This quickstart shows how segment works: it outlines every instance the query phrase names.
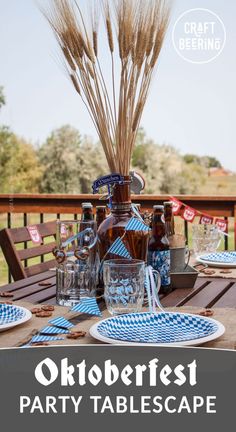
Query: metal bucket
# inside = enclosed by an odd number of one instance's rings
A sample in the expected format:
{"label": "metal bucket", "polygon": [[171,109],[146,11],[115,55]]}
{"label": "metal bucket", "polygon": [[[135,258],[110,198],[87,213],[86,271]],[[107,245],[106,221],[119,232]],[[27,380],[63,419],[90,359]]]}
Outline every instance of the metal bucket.
{"label": "metal bucket", "polygon": [[190,252],[188,248],[184,247],[175,247],[170,249],[170,272],[180,272],[184,271],[187,267],[189,262],[190,256]]}

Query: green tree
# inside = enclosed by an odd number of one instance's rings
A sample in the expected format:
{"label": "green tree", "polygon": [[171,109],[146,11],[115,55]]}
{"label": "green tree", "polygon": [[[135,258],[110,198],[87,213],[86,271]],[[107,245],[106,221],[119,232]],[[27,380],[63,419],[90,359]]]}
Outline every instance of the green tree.
{"label": "green tree", "polygon": [[198,156],[194,154],[185,154],[183,157],[183,159],[186,164],[190,164],[194,163],[199,164],[201,163],[201,158]]}
{"label": "green tree", "polygon": [[204,158],[206,163],[205,165],[208,169],[211,168],[222,168],[222,165],[218,159],[214,157],[210,156],[206,156],[202,158],[204,161]]}
{"label": "green tree", "polygon": [[214,167],[221,168],[222,166],[220,162],[217,158],[210,156],[199,156],[192,154],[185,154],[183,157],[184,162],[185,162],[188,164],[192,164],[192,163],[201,165],[202,166],[209,169],[210,168]]}
{"label": "green tree", "polygon": [[52,132],[52,133],[39,150],[39,158],[44,170],[40,187],[40,192],[55,193],[87,193],[91,192],[91,186],[93,181],[99,176],[107,172],[107,167],[104,155],[100,145],[94,145],[88,138],[82,139],[78,130],[67,125]]}
{"label": "green tree", "polygon": [[197,193],[207,177],[207,170],[200,162],[200,158],[195,155],[187,155],[183,158],[177,149],[170,145],[159,145],[147,138],[143,129],[141,129],[137,136],[136,145],[133,153],[132,162],[133,168],[138,171],[144,176],[146,183],[145,192],[150,194],[155,193],[173,194],[184,193]]}
{"label": "green tree", "polygon": [[11,132],[9,128],[3,126],[0,129],[0,193],[19,193],[38,192],[38,187],[41,176],[41,171],[35,149],[32,144],[28,143],[24,140],[19,138]]}

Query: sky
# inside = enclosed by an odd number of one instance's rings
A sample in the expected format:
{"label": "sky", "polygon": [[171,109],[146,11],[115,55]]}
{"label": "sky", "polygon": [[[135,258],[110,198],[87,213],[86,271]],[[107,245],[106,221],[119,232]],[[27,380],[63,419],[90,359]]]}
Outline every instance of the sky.
{"label": "sky", "polygon": [[[157,71],[154,79],[141,123],[148,136],[160,144],[164,143],[173,145],[182,153],[194,153],[200,155],[209,155],[217,157],[226,168],[236,171],[236,158],[235,154],[236,138],[235,116],[236,94],[236,1],[229,0],[174,0],[173,5],[172,16],[168,34],[163,47]],[[52,130],[66,124],[76,127],[83,134],[97,138],[93,125],[78,96],[63,72],[58,59],[58,48],[51,30],[38,8],[36,0],[0,0],[0,85],[3,86],[7,104],[0,113],[0,124],[8,124],[15,133],[37,144],[42,144]],[[221,54],[213,61],[203,64],[189,63],[178,55],[173,46],[171,35],[174,24],[182,13],[192,8],[206,8],[217,14],[224,23],[226,31],[226,44]],[[105,42],[101,42],[101,53],[105,56],[106,49]],[[40,5],[47,5],[49,0],[40,0]],[[86,0],[79,0],[82,4]]]}

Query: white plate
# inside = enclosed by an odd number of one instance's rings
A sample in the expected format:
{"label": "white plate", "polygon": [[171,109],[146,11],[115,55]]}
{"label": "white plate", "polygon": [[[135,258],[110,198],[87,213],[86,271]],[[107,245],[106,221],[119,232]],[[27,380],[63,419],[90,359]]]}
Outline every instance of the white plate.
{"label": "white plate", "polygon": [[198,263],[206,264],[211,267],[228,268],[236,268],[236,254],[235,250],[230,252],[226,251],[224,252],[220,252],[210,253],[198,255],[196,259]]}
{"label": "white plate", "polygon": [[[27,309],[23,307],[17,306],[19,305],[8,305],[10,311],[10,308],[17,308],[18,311],[21,312],[21,318],[14,320],[14,321],[3,324],[0,323],[0,332],[7,330],[16,326],[24,323],[31,319],[32,315],[32,313]],[[1,309],[0,311],[0,318],[1,316]]]}
{"label": "white plate", "polygon": [[[93,325],[90,329],[90,333],[92,337],[106,343],[112,344],[146,346],[187,346],[189,345],[194,346],[206,343],[219,337],[225,332],[225,327],[219,322],[211,318],[199,316],[199,315],[188,314],[176,312],[167,312],[165,313],[161,312],[157,314],[150,314],[143,312],[144,313],[122,315],[105,319]],[[200,322],[199,333],[203,333],[201,337],[190,338],[187,340],[165,341],[164,343],[143,341],[125,340],[126,336],[122,335],[123,340],[116,337],[116,332],[119,336],[120,329],[124,328],[124,334],[126,330],[129,332],[130,321],[132,321],[132,325],[135,332],[138,325],[142,331],[142,328],[146,331],[146,335],[148,335],[147,316],[151,317],[159,315],[162,319],[170,317],[176,320],[176,316],[179,321],[178,326],[179,328],[180,340],[182,336],[181,333],[182,320],[188,323],[190,331],[195,325],[195,330],[197,329],[197,325],[191,323],[194,322]],[[111,328],[115,322],[114,329],[114,334],[112,337],[106,334],[111,332]],[[204,335],[204,332],[207,333],[207,326],[211,327],[211,333]],[[150,335],[153,330],[153,322],[150,328]],[[202,332],[202,322],[206,328]],[[165,327],[163,327],[163,333],[167,333]],[[176,327],[176,321],[172,325]],[[132,339],[133,337],[128,335],[128,338]],[[126,323],[118,321],[127,321]],[[142,327],[146,325],[146,329]],[[165,334],[163,338],[167,338]]]}
{"label": "white plate", "polygon": [[236,268],[236,262],[235,264],[231,263],[214,262],[207,261],[198,257],[197,256],[196,261],[199,263],[207,265],[208,267],[225,268]]}

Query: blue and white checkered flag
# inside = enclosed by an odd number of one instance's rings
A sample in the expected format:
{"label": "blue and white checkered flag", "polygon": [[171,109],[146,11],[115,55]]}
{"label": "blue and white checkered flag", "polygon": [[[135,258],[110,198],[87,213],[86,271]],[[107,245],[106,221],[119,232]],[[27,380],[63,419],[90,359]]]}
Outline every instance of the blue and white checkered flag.
{"label": "blue and white checkered flag", "polygon": [[55,341],[64,340],[64,337],[50,336],[38,335],[34,335],[30,342],[30,343],[45,342]]}
{"label": "blue and white checkered flag", "polygon": [[81,298],[80,302],[78,303],[69,310],[73,312],[78,312],[85,313],[101,317],[102,315],[98,306],[96,299],[97,298]]}
{"label": "blue and white checkered flag", "polygon": [[57,327],[64,328],[71,328],[75,326],[69,321],[63,317],[56,317],[58,318],[54,318],[50,320],[49,319],[49,324],[52,324]]}
{"label": "blue and white checkered flag", "polygon": [[69,332],[69,330],[68,329],[64,329],[57,327],[51,326],[47,326],[40,330],[41,335],[42,334],[46,334],[48,335],[52,334],[54,335],[61,334],[68,334]]}
{"label": "blue and white checkered flag", "polygon": [[111,246],[107,252],[108,255],[108,253],[113,254],[130,259],[132,259],[132,258],[126,247],[123,242],[121,238],[122,237],[118,237]]}
{"label": "blue and white checkered flag", "polygon": [[129,221],[126,227],[125,228],[126,231],[149,231],[150,229],[149,227],[138,219],[134,217],[132,217]]}

